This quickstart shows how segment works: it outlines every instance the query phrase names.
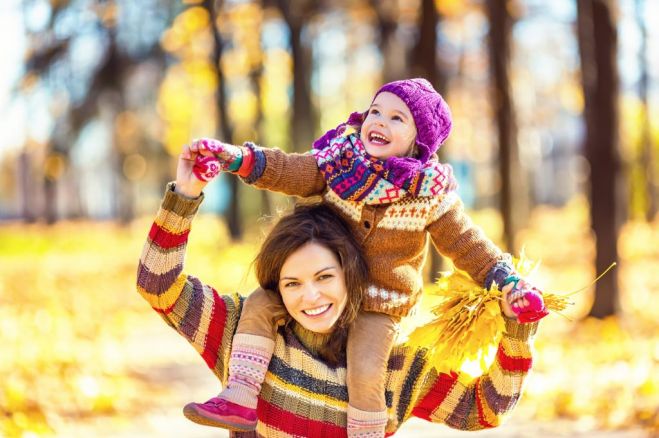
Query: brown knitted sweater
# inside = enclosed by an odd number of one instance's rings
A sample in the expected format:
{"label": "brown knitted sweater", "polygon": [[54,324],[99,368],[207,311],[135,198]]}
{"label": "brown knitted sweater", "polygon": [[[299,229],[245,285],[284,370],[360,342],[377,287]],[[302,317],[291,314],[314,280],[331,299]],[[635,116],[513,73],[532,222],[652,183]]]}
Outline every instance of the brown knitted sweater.
{"label": "brown knitted sweater", "polygon": [[506,257],[484,234],[480,228],[474,225],[464,210],[463,203],[455,192],[433,197],[408,198],[388,204],[370,205],[363,203],[343,200],[328,188],[313,156],[309,154],[286,153],[277,149],[253,147],[258,161],[265,161],[260,166],[256,165],[249,176],[242,180],[256,187],[300,197],[319,196],[348,222],[355,237],[361,242],[370,269],[371,283],[363,300],[363,310],[383,313],[395,316],[406,316],[422,294],[422,268],[425,261],[428,235],[441,254],[450,258],[458,268],[469,273],[476,282],[483,284],[490,269],[500,260]]}

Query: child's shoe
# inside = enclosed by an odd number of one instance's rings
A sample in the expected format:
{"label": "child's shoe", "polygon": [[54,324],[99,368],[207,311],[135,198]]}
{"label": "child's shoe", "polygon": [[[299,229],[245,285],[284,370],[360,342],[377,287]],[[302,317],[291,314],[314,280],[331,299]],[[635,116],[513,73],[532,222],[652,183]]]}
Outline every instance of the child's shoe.
{"label": "child's shoe", "polygon": [[257,422],[257,416],[256,409],[246,407],[229,401],[219,397],[214,397],[204,403],[188,403],[183,410],[185,416],[192,421],[196,423],[210,426],[219,427],[234,431],[247,432],[255,429]]}
{"label": "child's shoe", "polygon": [[274,349],[274,341],[265,337],[239,333],[234,336],[232,348],[228,366],[229,374],[227,385],[219,395],[203,403],[188,403],[183,410],[185,417],[196,423],[238,431],[245,432],[254,430],[257,423],[257,409],[258,398]]}

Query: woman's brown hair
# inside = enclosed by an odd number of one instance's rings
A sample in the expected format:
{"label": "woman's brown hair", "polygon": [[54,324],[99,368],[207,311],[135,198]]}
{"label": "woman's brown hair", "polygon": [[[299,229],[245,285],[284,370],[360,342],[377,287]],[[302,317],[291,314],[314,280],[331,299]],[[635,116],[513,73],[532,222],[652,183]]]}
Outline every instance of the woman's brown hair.
{"label": "woman's brown hair", "polygon": [[291,254],[309,242],[320,244],[334,253],[341,264],[348,296],[346,307],[337,321],[331,338],[321,351],[321,355],[334,365],[345,359],[345,344],[349,327],[355,319],[360,308],[362,299],[368,276],[368,268],[360,246],[353,237],[348,226],[330,207],[320,204],[297,205],[293,212],[283,217],[279,220],[265,239],[255,260],[255,270],[257,279],[262,288],[279,292],[279,282],[282,266]]}

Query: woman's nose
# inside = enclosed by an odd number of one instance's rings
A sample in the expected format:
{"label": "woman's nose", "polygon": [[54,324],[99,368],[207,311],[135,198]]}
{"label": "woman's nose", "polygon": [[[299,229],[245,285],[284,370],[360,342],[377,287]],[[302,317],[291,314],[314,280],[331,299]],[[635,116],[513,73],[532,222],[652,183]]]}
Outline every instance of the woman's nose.
{"label": "woman's nose", "polygon": [[315,284],[311,283],[306,286],[304,292],[304,300],[308,303],[313,303],[319,298],[320,294],[320,292],[318,288]]}

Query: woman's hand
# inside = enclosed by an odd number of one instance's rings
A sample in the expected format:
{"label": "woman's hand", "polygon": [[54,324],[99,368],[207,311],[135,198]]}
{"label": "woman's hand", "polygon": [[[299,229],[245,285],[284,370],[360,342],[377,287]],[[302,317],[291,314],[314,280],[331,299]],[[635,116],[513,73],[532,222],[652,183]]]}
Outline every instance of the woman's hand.
{"label": "woman's hand", "polygon": [[199,154],[198,152],[193,152],[189,145],[184,145],[178,160],[177,169],[175,192],[179,193],[187,197],[194,198],[198,197],[201,193],[204,187],[207,185],[208,181],[203,181],[198,178],[193,170]]}

